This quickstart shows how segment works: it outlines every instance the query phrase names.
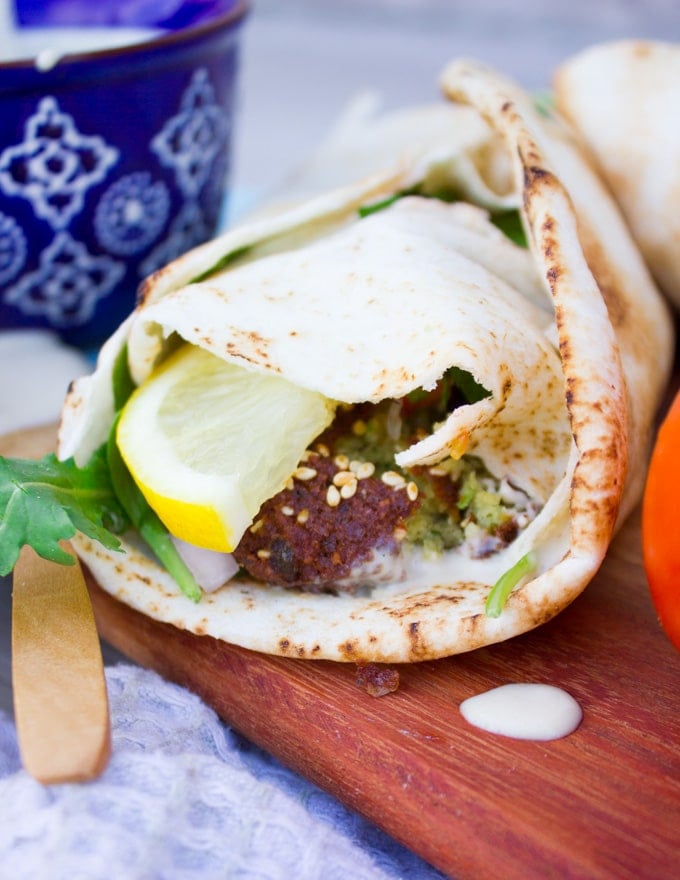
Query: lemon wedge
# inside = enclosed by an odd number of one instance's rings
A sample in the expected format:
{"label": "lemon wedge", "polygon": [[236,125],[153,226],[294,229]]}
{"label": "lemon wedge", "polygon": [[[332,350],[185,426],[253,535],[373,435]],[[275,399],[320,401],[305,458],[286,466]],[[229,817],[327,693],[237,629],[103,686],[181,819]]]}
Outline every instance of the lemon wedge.
{"label": "lemon wedge", "polygon": [[319,393],[297,386],[278,376],[247,370],[187,343],[167,359],[133,393],[122,410],[116,436],[119,450],[132,476],[148,502],[172,534],[189,543],[212,550],[232,552],[263,502],[282,489],[311,441],[331,422],[336,404]]}

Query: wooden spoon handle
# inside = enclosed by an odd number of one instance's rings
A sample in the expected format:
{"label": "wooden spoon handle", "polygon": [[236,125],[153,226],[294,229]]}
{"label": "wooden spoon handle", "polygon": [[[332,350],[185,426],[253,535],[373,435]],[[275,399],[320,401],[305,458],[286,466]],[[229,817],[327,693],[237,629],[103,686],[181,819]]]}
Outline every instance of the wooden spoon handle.
{"label": "wooden spoon handle", "polygon": [[107,693],[100,645],[88,592],[80,565],[66,566],[44,560],[29,547],[24,547],[14,570],[12,606],[12,674],[15,717],[21,757],[26,770],[39,781],[46,784],[89,780],[100,774],[106,766],[110,753],[110,728]]}

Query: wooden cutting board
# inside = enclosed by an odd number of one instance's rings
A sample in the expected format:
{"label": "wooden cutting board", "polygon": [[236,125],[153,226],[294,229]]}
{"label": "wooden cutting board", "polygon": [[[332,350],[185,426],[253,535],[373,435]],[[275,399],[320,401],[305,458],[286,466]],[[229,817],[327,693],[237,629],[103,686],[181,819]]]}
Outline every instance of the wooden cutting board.
{"label": "wooden cutting board", "polygon": [[[232,727],[367,817],[452,878],[465,879],[671,880],[680,873],[680,656],[660,630],[649,597],[641,563],[639,516],[636,512],[620,531],[600,572],[581,597],[555,620],[512,641],[453,658],[398,668],[401,683],[397,693],[373,698],[355,683],[355,669],[348,665],[264,656],[154,622],[110,598],[90,578],[89,586],[101,636],[127,656],[200,694]],[[457,706],[467,697],[504,683],[528,681],[550,683],[568,690],[581,704],[585,718],[575,734],[547,743],[518,741],[489,734],[467,725]]]}

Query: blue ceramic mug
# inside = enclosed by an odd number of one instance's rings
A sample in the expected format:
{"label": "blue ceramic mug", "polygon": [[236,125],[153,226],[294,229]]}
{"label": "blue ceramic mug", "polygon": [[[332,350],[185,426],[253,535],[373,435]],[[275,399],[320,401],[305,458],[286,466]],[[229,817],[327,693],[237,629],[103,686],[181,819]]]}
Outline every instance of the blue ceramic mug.
{"label": "blue ceramic mug", "polygon": [[[38,327],[56,330],[65,342],[85,348],[97,347],[133,308],[137,289],[142,278],[215,233],[225,201],[233,120],[240,28],[246,9],[245,2],[132,3],[121,6],[140,12],[138,20],[105,19],[118,3],[51,1],[18,5],[20,23],[51,26],[146,26],[162,30],[150,40],[116,48],[29,60],[0,62],[0,327]],[[153,10],[164,13],[165,19],[142,19],[141,14]]]}

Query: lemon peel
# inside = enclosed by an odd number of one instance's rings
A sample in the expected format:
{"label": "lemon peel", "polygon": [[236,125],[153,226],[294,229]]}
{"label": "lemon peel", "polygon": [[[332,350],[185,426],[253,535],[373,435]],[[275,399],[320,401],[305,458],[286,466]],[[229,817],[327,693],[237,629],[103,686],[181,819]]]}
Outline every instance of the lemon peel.
{"label": "lemon peel", "polygon": [[187,343],[163,362],[132,394],[122,411],[116,435],[119,450],[131,474],[150,506],[172,534],[191,544],[223,552],[232,552],[263,502],[282,489],[311,441],[332,421],[336,404],[317,392],[294,385],[279,376],[243,368]]}

